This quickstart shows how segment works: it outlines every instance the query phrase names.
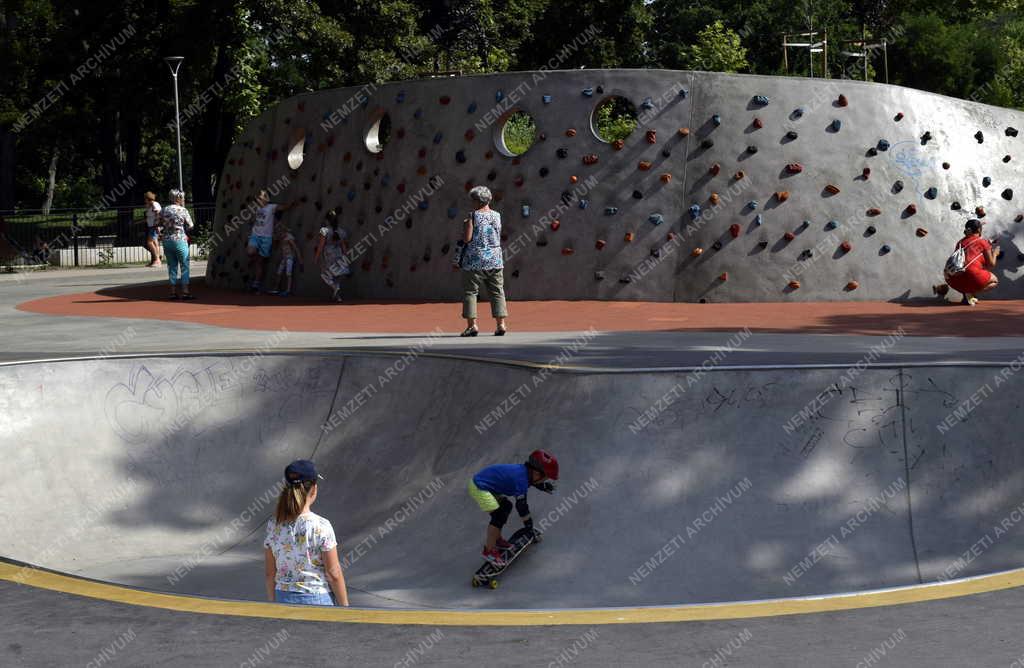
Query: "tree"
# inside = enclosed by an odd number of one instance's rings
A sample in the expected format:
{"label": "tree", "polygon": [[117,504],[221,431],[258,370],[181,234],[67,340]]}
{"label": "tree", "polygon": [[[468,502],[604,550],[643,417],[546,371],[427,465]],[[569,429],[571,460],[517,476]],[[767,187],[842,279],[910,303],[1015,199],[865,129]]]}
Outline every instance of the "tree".
{"label": "tree", "polygon": [[738,34],[724,25],[722,21],[718,20],[707,26],[698,33],[696,43],[685,50],[684,58],[688,69],[722,72],[736,72],[747,69],[749,65],[746,58],[746,49],[742,47],[740,38]]}

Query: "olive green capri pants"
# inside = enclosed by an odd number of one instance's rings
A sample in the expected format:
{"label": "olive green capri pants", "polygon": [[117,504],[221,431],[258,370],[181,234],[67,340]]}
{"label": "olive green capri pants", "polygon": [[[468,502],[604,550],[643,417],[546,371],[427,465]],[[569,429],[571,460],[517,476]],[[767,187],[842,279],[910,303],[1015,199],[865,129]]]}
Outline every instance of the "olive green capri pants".
{"label": "olive green capri pants", "polygon": [[464,295],[462,317],[469,319],[477,319],[477,298],[481,284],[486,290],[490,299],[492,317],[497,318],[507,317],[507,309],[503,285],[503,269],[494,269],[492,270],[462,270],[462,278]]}

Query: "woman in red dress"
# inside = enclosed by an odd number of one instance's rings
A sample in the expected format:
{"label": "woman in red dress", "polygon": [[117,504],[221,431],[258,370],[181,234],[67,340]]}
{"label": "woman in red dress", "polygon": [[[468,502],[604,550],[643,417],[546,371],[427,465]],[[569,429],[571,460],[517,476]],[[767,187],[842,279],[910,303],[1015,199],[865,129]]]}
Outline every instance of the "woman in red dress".
{"label": "woman in red dress", "polygon": [[962,304],[974,306],[978,300],[975,295],[995,288],[998,284],[998,279],[990,269],[995,269],[998,241],[991,242],[981,237],[983,223],[975,218],[967,221],[964,231],[965,235],[957,244],[956,248],[964,248],[965,258],[965,268],[962,272],[945,275],[946,285],[936,286],[935,292],[943,297],[948,290],[947,286],[963,294]]}

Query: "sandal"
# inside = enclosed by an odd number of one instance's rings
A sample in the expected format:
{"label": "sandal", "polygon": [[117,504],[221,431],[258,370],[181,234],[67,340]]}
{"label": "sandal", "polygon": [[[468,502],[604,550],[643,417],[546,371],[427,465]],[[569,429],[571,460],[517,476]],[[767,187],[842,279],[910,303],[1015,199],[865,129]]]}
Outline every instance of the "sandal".
{"label": "sandal", "polygon": [[478,328],[474,327],[467,327],[460,335],[460,337],[474,337],[478,336],[479,332]]}
{"label": "sandal", "polygon": [[497,327],[494,333],[494,336],[503,336],[507,333],[507,328],[503,327]]}

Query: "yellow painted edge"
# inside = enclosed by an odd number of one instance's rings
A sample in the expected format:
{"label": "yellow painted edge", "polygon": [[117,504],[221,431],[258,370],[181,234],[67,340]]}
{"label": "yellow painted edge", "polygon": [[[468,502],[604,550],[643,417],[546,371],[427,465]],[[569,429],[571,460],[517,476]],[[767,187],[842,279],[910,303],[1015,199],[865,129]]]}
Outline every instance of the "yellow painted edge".
{"label": "yellow painted edge", "polygon": [[1024,568],[955,581],[839,595],[745,602],[653,607],[547,610],[394,610],[281,605],[269,603],[213,599],[147,591],[40,570],[31,567],[0,563],[0,579],[39,588],[118,603],[190,613],[327,622],[447,626],[516,626],[657,623],[741,619],[830,612],[940,600],[1024,586]]}

